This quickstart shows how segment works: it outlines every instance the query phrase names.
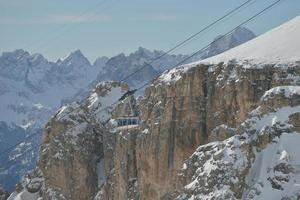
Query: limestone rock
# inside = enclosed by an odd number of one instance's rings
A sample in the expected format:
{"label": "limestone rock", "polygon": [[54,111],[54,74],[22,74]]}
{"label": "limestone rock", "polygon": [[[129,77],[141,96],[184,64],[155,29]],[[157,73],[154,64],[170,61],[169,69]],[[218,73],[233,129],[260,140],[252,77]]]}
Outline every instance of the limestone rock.
{"label": "limestone rock", "polygon": [[[244,130],[240,133],[236,132],[235,136],[229,138],[223,141],[209,143],[198,148],[194,154],[190,157],[184,165],[178,180],[182,185],[180,195],[176,198],[180,200],[193,198],[196,199],[274,199],[280,196],[288,198],[299,198],[299,189],[295,183],[300,180],[299,168],[298,163],[299,156],[295,156],[299,150],[297,143],[300,141],[300,134],[292,130],[288,119],[300,111],[300,103],[294,105],[294,102],[299,100],[297,95],[283,95],[279,94],[284,99],[282,107],[278,107],[272,111],[266,112],[263,106],[265,103],[263,97],[257,109],[253,111],[251,116],[240,124],[239,130]],[[288,92],[292,87],[283,88],[283,92]],[[274,88],[265,92],[265,95],[274,90]],[[293,89],[297,89],[300,87],[295,85]],[[285,105],[284,102],[290,102]]]}

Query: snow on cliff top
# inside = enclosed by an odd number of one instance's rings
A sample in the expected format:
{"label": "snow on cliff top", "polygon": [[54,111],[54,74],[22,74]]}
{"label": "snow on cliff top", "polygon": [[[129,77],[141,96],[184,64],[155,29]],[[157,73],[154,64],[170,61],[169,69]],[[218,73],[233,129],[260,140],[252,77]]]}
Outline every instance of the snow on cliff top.
{"label": "snow on cliff top", "polygon": [[244,67],[257,67],[261,66],[265,64],[275,64],[278,66],[286,66],[300,60],[300,16],[299,16],[271,30],[266,33],[251,40],[243,44],[218,55],[202,60],[174,68],[163,73],[159,78],[163,82],[177,81],[181,78],[181,74],[188,70],[189,68],[194,67],[199,64],[217,64],[222,62],[227,63],[230,61],[235,61],[240,64],[243,64]]}
{"label": "snow on cliff top", "polygon": [[299,37],[300,33],[300,16],[299,16],[279,26],[258,37],[230,50],[216,56],[206,59],[200,62],[208,63],[212,63],[227,62],[233,59],[238,60],[244,60],[253,61],[259,64],[270,64],[274,63],[279,64],[283,64],[298,61],[300,61],[300,41]]}

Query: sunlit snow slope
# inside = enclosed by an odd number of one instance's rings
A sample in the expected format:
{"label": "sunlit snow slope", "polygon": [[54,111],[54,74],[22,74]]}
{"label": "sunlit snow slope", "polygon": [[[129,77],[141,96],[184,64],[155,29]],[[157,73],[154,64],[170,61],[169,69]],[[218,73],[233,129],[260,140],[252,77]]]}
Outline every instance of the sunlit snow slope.
{"label": "sunlit snow slope", "polygon": [[300,53],[300,42],[299,38],[300,32],[300,16],[295,18],[280,26],[275,28],[264,34],[247,42],[244,44],[223,53],[213,57],[203,60],[202,62],[216,63],[221,62],[227,62],[232,59],[239,60],[244,60],[255,61],[259,63],[265,63],[269,64],[273,63],[280,64],[290,62],[299,61]]}

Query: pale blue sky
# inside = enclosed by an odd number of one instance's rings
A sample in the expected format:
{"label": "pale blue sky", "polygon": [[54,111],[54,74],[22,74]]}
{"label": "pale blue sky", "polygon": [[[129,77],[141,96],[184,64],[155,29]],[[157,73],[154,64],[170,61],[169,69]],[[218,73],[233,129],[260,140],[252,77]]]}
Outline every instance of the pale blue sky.
{"label": "pale blue sky", "polygon": [[[175,44],[223,15],[246,0],[147,0],[24,0],[0,0],[0,52],[22,48],[33,53],[39,52],[51,60],[55,60],[76,49],[80,49],[91,61],[100,56],[112,56],[122,52],[129,53],[134,51],[140,46],[151,49],[167,50]],[[218,35],[224,33],[237,25],[275,0],[256,0],[252,5],[229,18],[225,22],[208,32],[202,35],[174,53],[191,53],[206,44]],[[284,0],[281,4],[248,25],[256,34],[260,34],[300,14],[300,0]]]}

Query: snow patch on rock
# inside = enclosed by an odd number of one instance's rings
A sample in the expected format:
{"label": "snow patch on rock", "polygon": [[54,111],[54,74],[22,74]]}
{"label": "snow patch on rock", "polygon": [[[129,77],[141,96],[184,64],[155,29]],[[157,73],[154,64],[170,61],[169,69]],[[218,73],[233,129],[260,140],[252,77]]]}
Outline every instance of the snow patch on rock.
{"label": "snow patch on rock", "polygon": [[300,97],[300,86],[280,86],[273,88],[265,92],[266,93],[262,96],[261,100],[268,100],[268,98],[273,97],[273,96],[282,94],[283,95],[286,97],[290,97],[294,95],[299,95]]}

